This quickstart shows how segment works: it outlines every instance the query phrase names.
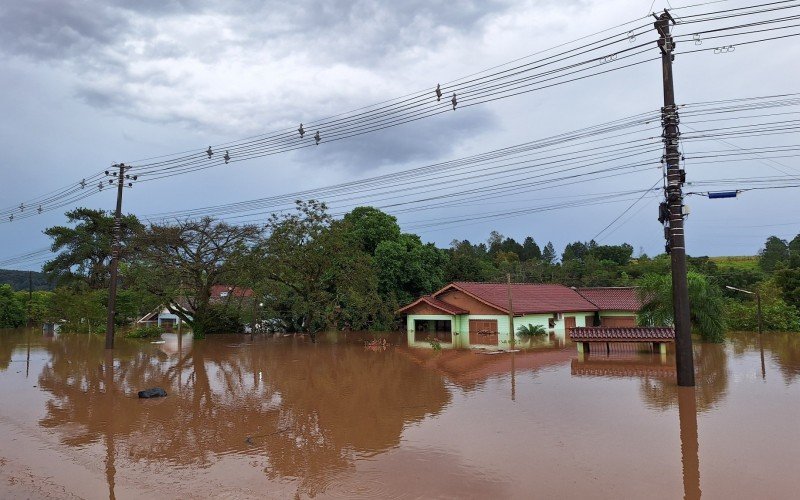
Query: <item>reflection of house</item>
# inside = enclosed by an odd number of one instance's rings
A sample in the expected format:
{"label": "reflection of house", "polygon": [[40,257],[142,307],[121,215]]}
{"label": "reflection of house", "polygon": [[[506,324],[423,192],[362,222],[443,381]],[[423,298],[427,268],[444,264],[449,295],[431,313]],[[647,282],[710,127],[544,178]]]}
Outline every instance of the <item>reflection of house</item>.
{"label": "reflection of house", "polygon": [[[253,300],[254,294],[253,289],[226,285],[213,285],[210,289],[210,303],[215,304],[221,304],[233,300],[240,302],[247,300]],[[136,322],[136,326],[158,326],[170,331],[182,322],[179,316],[171,312],[169,307],[162,304]],[[171,302],[170,306],[173,310],[178,309],[185,310],[191,318],[192,308],[188,300],[184,297],[180,297]]]}
{"label": "reflection of house", "polygon": [[510,339],[509,310],[509,287],[511,291],[514,332],[521,326],[538,325],[562,338],[570,327],[593,326],[598,320],[604,324],[635,320],[633,301],[636,297],[634,288],[575,289],[555,284],[513,284],[454,282],[431,295],[422,297],[397,311],[407,316],[406,320],[409,344],[427,345],[431,340],[448,347],[478,347],[507,345]]}

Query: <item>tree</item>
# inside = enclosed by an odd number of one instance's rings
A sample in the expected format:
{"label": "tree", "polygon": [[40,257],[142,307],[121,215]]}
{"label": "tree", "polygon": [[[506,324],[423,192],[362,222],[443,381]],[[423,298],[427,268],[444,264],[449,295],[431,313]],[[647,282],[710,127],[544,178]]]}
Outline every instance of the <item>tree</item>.
{"label": "tree", "polygon": [[[107,286],[110,273],[110,265],[114,226],[114,216],[103,211],[85,208],[77,208],[65,214],[69,223],[76,225],[74,227],[56,226],[47,229],[43,232],[52,238],[51,251],[55,253],[60,252],[54,259],[44,263],[43,270],[50,280],[60,284],[66,284],[75,280],[84,281],[92,290]],[[121,221],[122,230],[120,259],[124,260],[128,254],[128,242],[143,226],[134,215],[124,215]]]}
{"label": "tree", "polygon": [[459,281],[485,281],[491,279],[495,273],[495,269],[487,258],[487,254],[485,244],[473,245],[467,240],[460,241],[455,239],[451,244],[451,248],[447,252],[449,256],[444,274],[446,282]]}
{"label": "tree", "polygon": [[589,253],[589,249],[586,243],[580,242],[576,242],[567,244],[562,254],[562,259],[561,257],[562,264],[572,260],[582,260]]}
{"label": "tree", "polygon": [[131,266],[130,274],[138,288],[158,297],[171,312],[190,325],[195,336],[201,338],[206,334],[216,331],[215,325],[226,324],[231,313],[230,309],[242,305],[231,300],[215,305],[211,303],[211,288],[215,285],[229,285],[241,287],[241,279],[244,273],[244,256],[257,241],[261,231],[259,227],[252,225],[235,226],[208,218],[197,221],[178,222],[173,225],[151,225],[135,240],[138,250],[136,262]]}
{"label": "tree", "polygon": [[538,260],[542,258],[542,254],[541,250],[539,246],[532,237],[528,236],[525,239],[522,245],[522,250],[519,254],[520,260],[523,261],[531,260],[533,259]]}
{"label": "tree", "polygon": [[597,245],[590,250],[590,255],[591,255],[601,261],[609,261],[620,266],[625,266],[630,262],[633,252],[633,247],[626,243],[619,245]]}
{"label": "tree", "polygon": [[552,242],[548,242],[544,248],[542,255],[542,259],[546,264],[551,265],[555,264],[556,260],[556,253]]}
{"label": "tree", "polygon": [[373,255],[378,244],[383,241],[397,241],[400,237],[401,231],[396,218],[373,207],[357,207],[343,217],[347,235],[366,253]]}
{"label": "tree", "polygon": [[787,242],[775,236],[771,236],[767,240],[764,247],[759,253],[759,265],[765,272],[770,273],[783,266],[789,258],[789,247]]}
{"label": "tree", "polygon": [[789,304],[800,309],[800,253],[793,253],[786,268],[780,269],[775,272],[775,281],[782,291],[783,299]]}
{"label": "tree", "polygon": [[54,293],[47,291],[34,291],[30,294],[26,291],[15,292],[18,299],[22,304],[27,318],[34,324],[40,325],[51,318],[50,311],[50,302]]}
{"label": "tree", "polygon": [[[726,325],[724,318],[724,304],[722,294],[718,287],[710,282],[704,275],[690,271],[688,275],[688,287],[690,307],[690,318],[693,326],[706,342],[722,342],[724,338]],[[638,283],[640,296],[643,304],[639,314],[639,323],[654,325],[674,325],[671,276],[667,274],[647,274],[640,279]]]}
{"label": "tree", "polygon": [[13,291],[10,285],[4,284],[0,286],[0,328],[17,328],[25,324],[25,310],[22,302]]}
{"label": "tree", "polygon": [[432,292],[444,285],[444,271],[447,265],[448,255],[431,244],[423,244],[418,235],[402,234],[400,239],[394,242],[384,241],[378,245],[375,255],[375,261],[378,271],[379,289],[385,297],[394,296],[399,303],[407,303],[421,295]]}

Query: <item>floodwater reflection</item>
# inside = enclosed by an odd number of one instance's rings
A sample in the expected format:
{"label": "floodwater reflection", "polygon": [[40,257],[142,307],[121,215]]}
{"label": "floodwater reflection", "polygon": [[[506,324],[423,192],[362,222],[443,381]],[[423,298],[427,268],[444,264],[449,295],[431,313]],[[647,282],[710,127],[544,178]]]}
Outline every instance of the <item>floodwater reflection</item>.
{"label": "floodwater reflection", "polygon": [[[524,346],[520,352],[498,354],[408,347],[401,336],[350,332],[318,336],[316,344],[303,337],[221,336],[194,342],[190,336],[164,335],[163,344],[119,339],[113,352],[105,351],[102,337],[64,334],[49,339],[34,331],[0,332],[0,485],[0,497],[62,497],[65,492],[88,498],[155,496],[198,498],[213,496],[250,497],[506,497],[699,498],[703,492],[708,497],[787,497],[800,488],[800,479],[791,471],[799,459],[800,435],[791,431],[800,408],[800,347],[792,335],[772,335],[732,334],[726,345],[695,344],[696,388],[677,388],[673,358],[646,354],[590,355],[579,361],[575,347],[545,340]],[[138,400],[137,390],[162,386],[170,396],[153,400]],[[374,338],[386,338],[388,343],[364,344]],[[748,461],[737,460],[746,448]]]}
{"label": "floodwater reflection", "polygon": [[[367,352],[362,348],[315,348],[299,338],[284,343],[264,340],[254,344],[242,337],[217,339],[211,342],[195,343],[189,351],[165,352],[171,343],[153,346],[121,341],[112,361],[99,339],[85,336],[66,336],[48,346],[50,357],[39,378],[40,387],[50,393],[46,416],[39,422],[42,427],[58,430],[65,445],[81,447],[103,438],[108,449],[107,469],[110,487],[113,491],[115,441],[120,454],[135,462],[166,462],[178,466],[210,466],[217,457],[232,453],[265,458],[263,470],[270,479],[299,478],[302,492],[313,496],[333,476],[351,467],[356,456],[377,453],[398,445],[403,426],[441,411],[451,399],[440,378],[388,353]],[[162,400],[140,401],[132,397],[141,387],[160,386],[175,394]]]}

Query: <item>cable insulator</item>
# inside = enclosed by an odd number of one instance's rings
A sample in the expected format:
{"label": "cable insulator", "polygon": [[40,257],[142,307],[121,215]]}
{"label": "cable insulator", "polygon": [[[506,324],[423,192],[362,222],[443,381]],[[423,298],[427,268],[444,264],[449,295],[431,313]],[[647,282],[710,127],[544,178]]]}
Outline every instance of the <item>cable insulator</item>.
{"label": "cable insulator", "polygon": [[40,215],[43,211],[41,204],[38,208],[38,212]]}
{"label": "cable insulator", "polygon": [[228,164],[230,159],[230,156],[228,151],[227,149],[223,158],[225,162],[225,164]]}
{"label": "cable insulator", "polygon": [[314,137],[317,146],[320,143],[321,139],[321,137],[319,131],[317,131]]}
{"label": "cable insulator", "polygon": [[301,139],[302,138],[304,137],[305,131],[303,127],[303,124],[301,123],[298,129]]}
{"label": "cable insulator", "polygon": [[440,101],[442,94],[439,83],[437,86],[435,90],[435,93],[437,97],[437,101]]}
{"label": "cable insulator", "polygon": [[455,110],[457,105],[457,100],[456,95],[454,92],[453,95],[451,99],[453,110]]}
{"label": "cable insulator", "polygon": [[207,150],[206,149],[206,153],[209,159],[213,156],[214,153],[213,152],[211,147],[209,146]]}

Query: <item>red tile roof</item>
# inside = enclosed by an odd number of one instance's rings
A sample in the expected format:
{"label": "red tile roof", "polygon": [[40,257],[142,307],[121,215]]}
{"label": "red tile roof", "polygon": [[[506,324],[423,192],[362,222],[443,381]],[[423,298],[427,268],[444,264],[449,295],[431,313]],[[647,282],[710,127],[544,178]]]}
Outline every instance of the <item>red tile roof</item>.
{"label": "red tile roof", "polygon": [[423,302],[448,314],[454,315],[467,314],[470,312],[463,309],[443,301],[437,299],[430,295],[425,295],[408,305],[396,311],[402,313],[411,308]]}
{"label": "red tile roof", "polygon": [[595,287],[591,288],[578,288],[577,292],[594,304],[601,310],[605,311],[610,310],[631,311],[636,312],[641,309],[642,304],[638,294],[638,290],[634,287]]}
{"label": "red tile roof", "polygon": [[[599,308],[572,289],[562,285],[554,284],[527,284],[511,283],[513,309],[515,314],[538,314],[560,312],[595,311]],[[457,289],[503,311],[508,311],[508,285],[504,283],[454,282],[434,294],[435,296],[452,288]]]}
{"label": "red tile roof", "polygon": [[574,341],[594,342],[635,341],[673,341],[675,338],[675,333],[673,328],[663,327],[578,327],[574,328],[570,328],[569,335],[570,339]]}

